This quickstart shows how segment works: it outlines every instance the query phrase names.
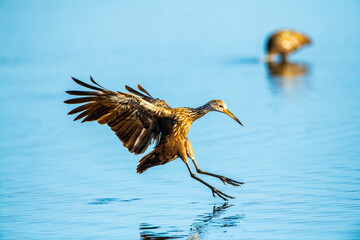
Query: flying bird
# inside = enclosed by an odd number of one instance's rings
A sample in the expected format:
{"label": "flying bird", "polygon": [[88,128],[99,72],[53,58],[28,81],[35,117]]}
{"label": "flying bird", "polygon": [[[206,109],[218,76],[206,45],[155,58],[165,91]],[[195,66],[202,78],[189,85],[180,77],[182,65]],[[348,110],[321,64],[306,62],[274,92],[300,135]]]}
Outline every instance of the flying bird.
{"label": "flying bird", "polygon": [[230,179],[221,175],[211,173],[201,170],[196,163],[192,146],[187,137],[191,124],[195,121],[211,111],[221,112],[226,114],[242,125],[238,118],[233,115],[222,100],[213,100],[198,108],[181,107],[177,108],[172,108],[163,100],[152,97],[139,83],[138,87],[141,92],[127,86],[124,87],[131,93],[116,92],[111,91],[101,86],[90,77],[91,82],[95,85],[91,85],[74,78],[72,78],[76,83],[84,87],[89,88],[85,91],[65,91],[71,95],[79,96],[79,97],[63,101],[68,104],[82,104],[71,111],[67,114],[78,114],[73,121],[75,121],[83,118],[82,122],[92,121],[96,121],[100,124],[107,124],[115,133],[129,152],[136,154],[142,154],[154,140],[156,143],[155,149],[140,159],[137,169],[137,173],[142,173],[152,167],[165,164],[179,157],[186,165],[191,177],[210,188],[214,197],[218,196],[224,200],[233,199],[234,198],[220,191],[211,185],[201,179],[192,171],[188,162],[188,158],[191,159],[196,169],[197,173],[207,175],[218,178],[225,184],[227,183],[234,186],[239,186],[245,183]]}
{"label": "flying bird", "polygon": [[311,38],[303,33],[295,31],[289,30],[279,30],[271,35],[267,41],[266,45],[267,55],[267,61],[272,62],[275,55],[280,55],[282,62],[286,62],[289,54],[290,54],[306,45],[312,44]]}

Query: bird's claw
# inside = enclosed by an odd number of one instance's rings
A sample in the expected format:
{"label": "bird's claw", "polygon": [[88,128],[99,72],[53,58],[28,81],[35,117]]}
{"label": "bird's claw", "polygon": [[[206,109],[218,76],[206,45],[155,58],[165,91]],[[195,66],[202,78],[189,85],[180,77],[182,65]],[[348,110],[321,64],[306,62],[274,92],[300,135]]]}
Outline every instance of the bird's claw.
{"label": "bird's claw", "polygon": [[212,192],[213,196],[216,197],[216,195],[223,199],[224,201],[228,201],[228,199],[226,198],[234,199],[234,197],[228,195],[214,188],[213,187]]}
{"label": "bird's claw", "polygon": [[240,186],[246,183],[242,182],[236,181],[226,177],[222,176],[219,178],[224,184],[225,186],[226,184],[227,183],[234,186]]}

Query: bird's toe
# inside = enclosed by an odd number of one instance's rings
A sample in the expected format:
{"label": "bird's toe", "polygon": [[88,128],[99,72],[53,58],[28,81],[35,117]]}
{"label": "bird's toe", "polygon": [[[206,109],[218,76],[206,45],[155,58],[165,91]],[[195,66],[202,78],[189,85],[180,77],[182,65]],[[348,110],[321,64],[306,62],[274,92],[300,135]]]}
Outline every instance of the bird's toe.
{"label": "bird's toe", "polygon": [[241,182],[230,179],[230,178],[223,177],[219,179],[225,184],[226,183],[227,183],[234,186],[239,186],[245,183],[243,182]]}

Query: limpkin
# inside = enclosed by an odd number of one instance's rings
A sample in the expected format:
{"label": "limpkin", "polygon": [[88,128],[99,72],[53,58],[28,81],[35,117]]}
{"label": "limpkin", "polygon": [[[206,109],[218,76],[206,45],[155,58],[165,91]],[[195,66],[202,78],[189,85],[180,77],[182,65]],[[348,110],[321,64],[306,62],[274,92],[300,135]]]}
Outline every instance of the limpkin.
{"label": "limpkin", "polygon": [[286,62],[289,54],[303,47],[303,46],[311,44],[311,40],[308,36],[303,33],[295,31],[289,30],[279,30],[271,35],[267,41],[266,45],[267,55],[267,61],[273,61],[274,55],[280,55],[282,62]]}
{"label": "limpkin", "polygon": [[82,86],[95,91],[65,91],[71,95],[81,96],[80,97],[63,101],[68,104],[82,104],[71,111],[67,114],[78,114],[74,121],[83,118],[82,122],[92,121],[96,121],[101,124],[107,124],[115,133],[129,152],[136,154],[140,154],[144,152],[153,139],[156,143],[155,149],[141,159],[137,167],[137,172],[142,173],[152,167],[165,164],[179,157],[186,165],[191,177],[202,183],[211,189],[214,197],[218,196],[225,200],[232,197],[218,190],[200,178],[192,172],[188,162],[188,157],[191,159],[198,173],[207,175],[218,178],[225,184],[227,183],[234,186],[239,186],[245,183],[230,179],[221,175],[211,173],[201,170],[196,163],[191,143],[187,138],[188,132],[192,123],[206,114],[212,111],[222,112],[228,115],[242,125],[238,118],[233,115],[227,108],[226,104],[221,100],[213,100],[198,108],[190,108],[186,107],[172,108],[163,100],[152,97],[139,83],[138,87],[141,92],[127,86],[124,87],[131,93],[116,92],[111,91],[101,86],[90,77],[91,82],[95,85],[91,85],[74,78],[72,78],[76,83]]}

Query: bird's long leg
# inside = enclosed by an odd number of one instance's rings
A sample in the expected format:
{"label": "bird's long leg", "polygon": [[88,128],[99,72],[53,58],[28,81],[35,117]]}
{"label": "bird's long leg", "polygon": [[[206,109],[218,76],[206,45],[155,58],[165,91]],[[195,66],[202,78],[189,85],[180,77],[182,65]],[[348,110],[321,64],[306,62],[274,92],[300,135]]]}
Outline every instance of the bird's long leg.
{"label": "bird's long leg", "polygon": [[235,186],[239,186],[245,183],[243,182],[236,181],[226,177],[219,175],[207,172],[204,171],[199,168],[194,158],[191,158],[196,169],[198,173],[207,175],[212,176],[218,178],[225,184],[227,183],[232,185]]}
{"label": "bird's long leg", "polygon": [[281,63],[287,63],[288,61],[288,55],[284,53],[282,54],[281,55]]}
{"label": "bird's long leg", "polygon": [[226,198],[234,199],[234,197],[228,195],[218,190],[214,187],[207,183],[201,179],[196,176],[192,171],[189,165],[187,160],[183,160],[185,163],[187,167],[192,178],[193,178],[202,183],[211,189],[212,191],[213,196],[215,197],[215,194],[223,199],[223,200],[228,201],[228,199]]}

